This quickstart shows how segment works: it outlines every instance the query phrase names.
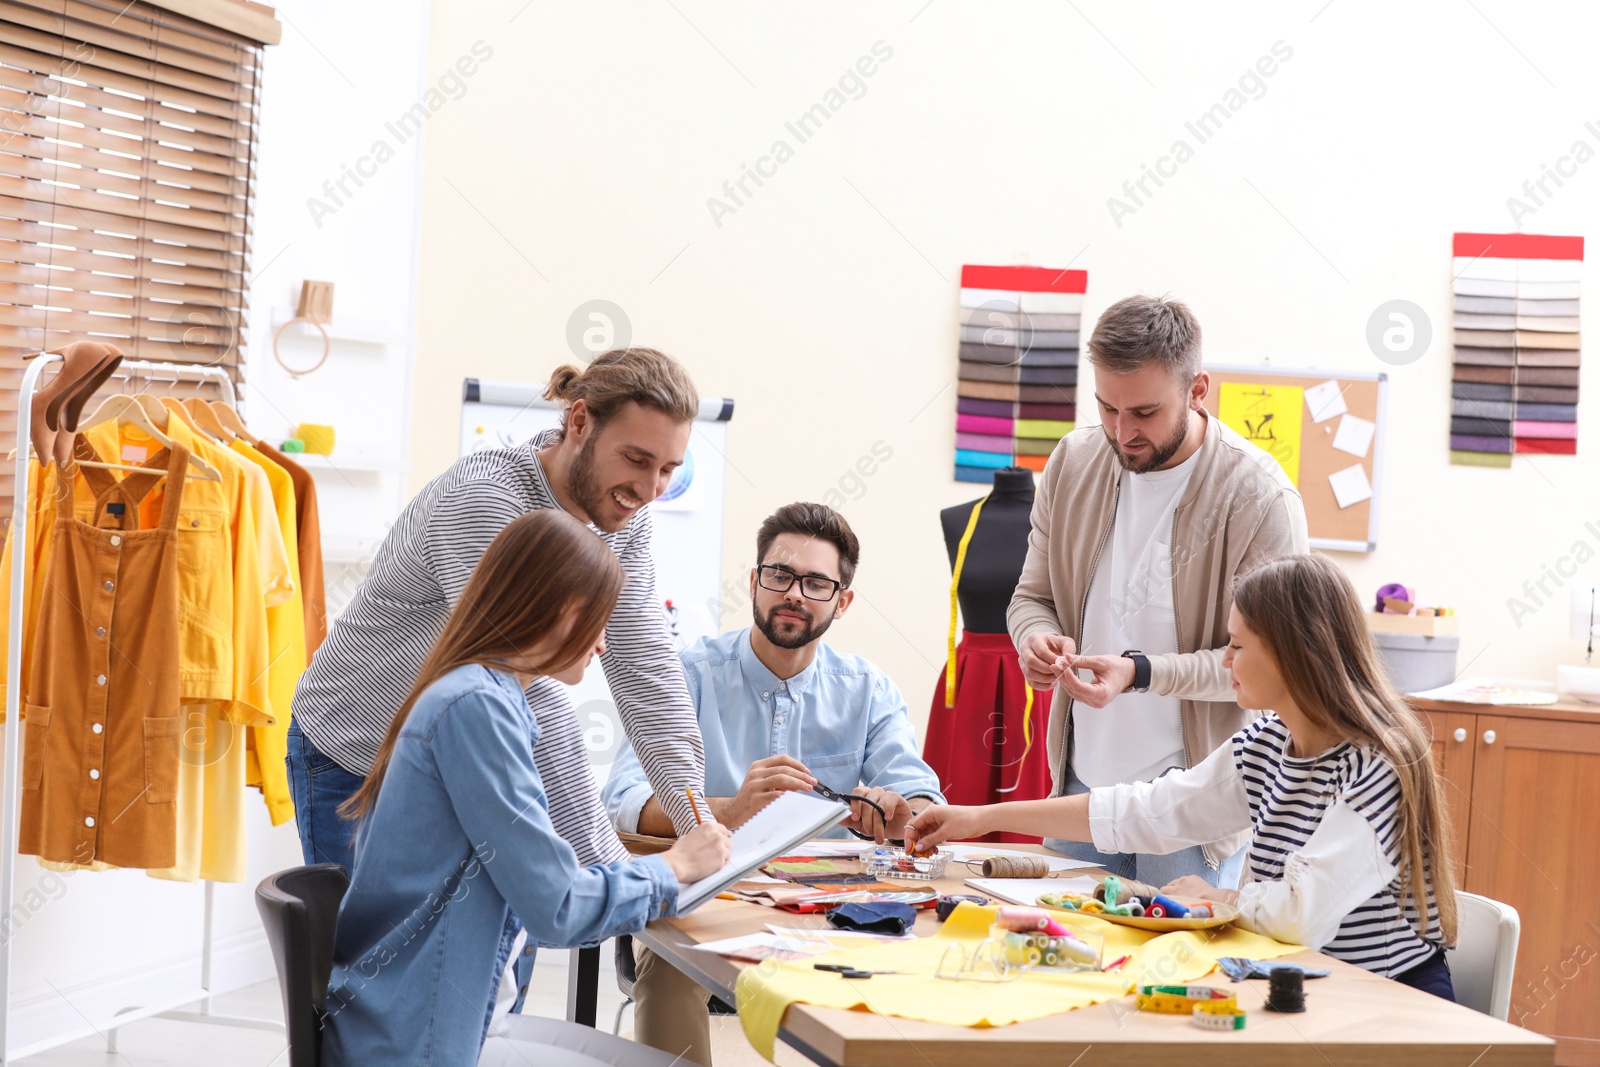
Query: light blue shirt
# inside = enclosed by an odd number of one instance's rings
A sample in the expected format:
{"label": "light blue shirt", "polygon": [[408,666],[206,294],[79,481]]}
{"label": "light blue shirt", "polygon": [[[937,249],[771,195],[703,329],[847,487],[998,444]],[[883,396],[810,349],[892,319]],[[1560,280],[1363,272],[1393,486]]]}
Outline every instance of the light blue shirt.
{"label": "light blue shirt", "polygon": [[[920,795],[944,803],[937,775],[920,757],[907,706],[898,688],[883,671],[862,657],[838,652],[819,641],[815,658],[805,670],[786,681],[778,678],[755,655],[747,628],[700,641],[680,655],[704,742],[707,796],[736,796],[753,761],[785,754],[803,763],[820,782],[845,795],[862,785],[887,789],[908,798]],[[601,798],[618,831],[637,832],[638,819],[653,790],[630,743],[622,745]],[[847,834],[841,827],[833,835]]]}
{"label": "light blue shirt", "polygon": [[679,884],[660,856],[580,868],[573,850],[554,830],[533,755],[540,727],[514,677],[471,664],[445,674],[421,694],[400,732],[375,806],[358,831],[353,875],[338,916],[324,1022],[322,1061],[332,1067],[402,1064],[469,1067],[477,1062],[502,971],[521,921],[533,943],[570,947],[640,930],[652,919],[675,914]]}

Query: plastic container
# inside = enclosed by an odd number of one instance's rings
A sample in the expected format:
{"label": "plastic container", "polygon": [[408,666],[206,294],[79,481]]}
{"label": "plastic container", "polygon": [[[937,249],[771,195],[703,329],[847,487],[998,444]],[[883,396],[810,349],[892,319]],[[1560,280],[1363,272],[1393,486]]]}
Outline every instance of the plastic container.
{"label": "plastic container", "polygon": [[1424,636],[1411,634],[1376,632],[1372,635],[1377,647],[1380,659],[1393,685],[1402,693],[1413,693],[1438,687],[1454,682],[1457,672],[1456,665],[1460,642],[1459,636]]}
{"label": "plastic container", "polygon": [[1025,969],[1046,969],[1060,971],[1099,971],[1103,957],[1104,938],[1100,935],[1074,928],[1062,935],[1054,936],[1044,932],[1016,932],[995,924],[990,928],[989,937],[1000,944],[1005,960],[1010,966]]}
{"label": "plastic container", "polygon": [[887,880],[933,880],[943,876],[951,858],[951,853],[943,851],[935,852],[932,856],[916,857],[899,848],[888,846],[879,846],[863,853],[861,859],[862,871]]}

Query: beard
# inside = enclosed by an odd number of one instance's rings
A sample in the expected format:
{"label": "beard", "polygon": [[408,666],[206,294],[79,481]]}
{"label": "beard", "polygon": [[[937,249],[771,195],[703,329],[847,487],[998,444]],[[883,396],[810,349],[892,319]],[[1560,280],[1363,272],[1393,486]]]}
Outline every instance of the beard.
{"label": "beard", "polygon": [[1187,410],[1175,432],[1167,441],[1158,446],[1154,446],[1150,455],[1142,460],[1135,460],[1126,455],[1110,433],[1104,431],[1106,438],[1123,469],[1138,474],[1146,473],[1159,468],[1166,463],[1180,450],[1187,438],[1189,420]]}
{"label": "beard", "polygon": [[605,533],[615,533],[626,527],[626,518],[621,525],[613,526],[609,520],[601,521],[610,494],[599,485],[595,473],[595,437],[591,436],[582,446],[570,465],[568,473],[568,491],[590,521]]}
{"label": "beard", "polygon": [[[787,650],[798,649],[819,639],[829,628],[833,620],[831,611],[819,624],[815,615],[808,607],[785,604],[776,607],[763,616],[758,605],[752,604],[753,623],[772,645]],[[796,631],[779,629],[786,624],[774,618],[779,609],[803,614],[807,622]]]}

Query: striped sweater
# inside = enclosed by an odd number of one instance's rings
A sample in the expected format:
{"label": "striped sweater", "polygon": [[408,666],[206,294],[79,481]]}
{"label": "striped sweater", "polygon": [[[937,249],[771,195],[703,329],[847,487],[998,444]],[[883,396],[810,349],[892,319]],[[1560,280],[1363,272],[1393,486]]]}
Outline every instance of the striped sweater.
{"label": "striped sweater", "polygon": [[1268,714],[1246,726],[1199,765],[1146,782],[1093,790],[1090,801],[1090,823],[1095,847],[1106,852],[1165,853],[1242,830],[1250,830],[1244,879],[1239,892],[1240,926],[1282,941],[1305,945],[1390,978],[1428,960],[1444,943],[1431,884],[1427,890],[1427,933],[1418,936],[1416,908],[1402,901],[1399,868],[1401,857],[1400,782],[1390,762],[1375,750],[1346,741],[1311,758],[1289,756],[1290,731],[1276,715]]}
{"label": "striped sweater", "polygon": [[[355,774],[368,773],[390,724],[488,544],[512,520],[535,509],[560,507],[535,452],[557,436],[549,429],[521,447],[472,453],[433,480],[403,509],[346,610],[335,621],[298,686],[291,708],[301,730],[318,749]],[[644,507],[617,534],[598,534],[616,553],[628,577],[606,632],[607,651],[600,659],[626,731],[670,817],[679,828],[694,826],[684,787],[704,788],[704,754],[695,710],[656,594],[649,507]],[[537,677],[525,691],[542,733],[534,757],[549,799],[554,829],[576,850],[581,864],[610,863],[626,856],[602,807],[578,721],[563,684]]]}

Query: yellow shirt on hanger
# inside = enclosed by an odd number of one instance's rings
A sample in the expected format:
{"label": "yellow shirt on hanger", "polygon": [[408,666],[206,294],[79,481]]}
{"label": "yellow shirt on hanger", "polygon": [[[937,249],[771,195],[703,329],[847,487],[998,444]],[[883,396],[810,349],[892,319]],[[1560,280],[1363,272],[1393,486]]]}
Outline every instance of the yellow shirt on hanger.
{"label": "yellow shirt on hanger", "polygon": [[[246,784],[260,787],[274,827],[292,819],[295,813],[285,765],[290,703],[296,686],[307,665],[303,603],[297,553],[288,553],[288,565],[294,589],[288,599],[267,608],[270,661],[270,698],[276,721],[273,725],[250,727],[246,761]],[[234,451],[262,468],[270,484],[277,523],[284,545],[298,544],[294,483],[287,471],[242,440],[236,438],[230,443]]]}
{"label": "yellow shirt on hanger", "polygon": [[[50,535],[58,514],[58,468],[53,463],[45,468],[35,459],[30,461],[27,509],[27,545],[24,565],[27,602],[24,607],[21,675],[24,691],[19,697],[19,708],[26,705],[26,686],[31,664],[31,643],[27,637],[33,633],[44,586],[38,576],[47,573],[51,541]],[[0,559],[0,722],[4,722],[9,656],[11,578],[14,544],[14,530],[8,526]]]}

